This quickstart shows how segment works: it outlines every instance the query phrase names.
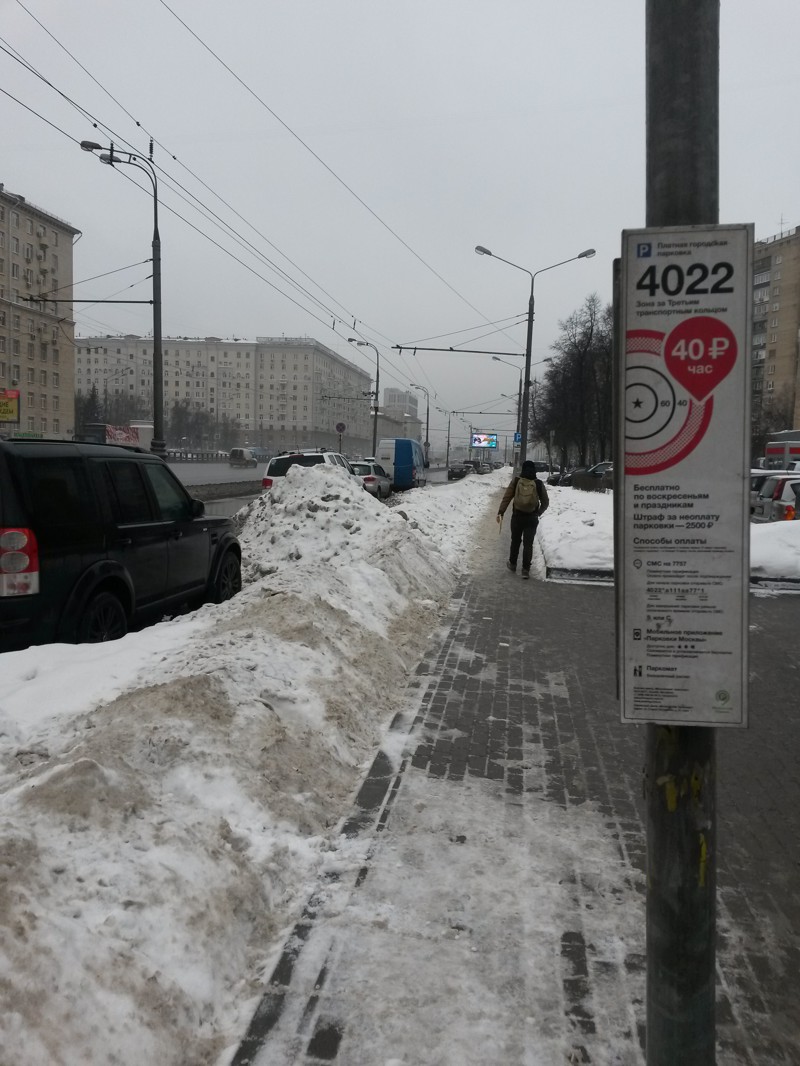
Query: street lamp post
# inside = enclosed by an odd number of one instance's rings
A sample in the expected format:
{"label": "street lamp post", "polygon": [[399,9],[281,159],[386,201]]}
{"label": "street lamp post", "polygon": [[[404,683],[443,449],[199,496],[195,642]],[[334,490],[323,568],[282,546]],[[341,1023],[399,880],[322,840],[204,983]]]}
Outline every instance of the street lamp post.
{"label": "street lamp post", "polygon": [[426,438],[424,444],[426,466],[429,465],[429,425],[430,403],[430,396],[429,391],[426,387],[416,384],[410,383],[410,387],[417,389],[424,392],[426,396]]}
{"label": "street lamp post", "polygon": [[[520,434],[521,441],[521,417],[523,384],[523,370],[519,369],[519,380],[517,404],[517,433]],[[492,356],[492,361],[498,361],[517,369],[515,365],[497,356]]]}
{"label": "street lamp post", "polygon": [[150,146],[150,158],[146,159],[131,153],[115,153],[113,143],[106,152],[100,144],[90,141],[82,141],[80,145],[82,150],[93,153],[100,150],[99,161],[111,166],[119,164],[130,165],[144,172],[151,182],[153,193],[154,223],[152,243],[153,273],[153,422],[154,435],[151,444],[151,451],[163,455],[166,449],[164,435],[162,329],[161,320],[161,247],[158,223],[158,187],[155,167],[152,161],[153,143],[151,139]]}
{"label": "street lamp post", "polygon": [[532,350],[532,338],[534,314],[534,287],[535,277],[539,274],[582,258],[591,258],[596,254],[594,248],[586,249],[577,255],[533,272],[521,266],[496,255],[483,246],[476,246],[474,251],[478,254],[491,256],[507,264],[528,274],[531,279],[531,283],[528,310],[525,362],[525,382],[522,397],[521,424],[520,465],[525,461],[527,453],[529,395],[531,383],[530,377]]}
{"label": "street lamp post", "polygon": [[358,346],[368,346],[372,348],[376,355],[376,371],[375,386],[373,428],[372,454],[375,459],[377,456],[377,441],[379,398],[379,352],[377,347],[370,342],[351,337],[348,339],[350,343],[354,343]]}
{"label": "street lamp post", "polygon": [[437,407],[438,411],[443,414],[447,414],[447,428],[446,451],[446,460],[445,467],[449,470],[450,437],[451,418],[453,412]]}

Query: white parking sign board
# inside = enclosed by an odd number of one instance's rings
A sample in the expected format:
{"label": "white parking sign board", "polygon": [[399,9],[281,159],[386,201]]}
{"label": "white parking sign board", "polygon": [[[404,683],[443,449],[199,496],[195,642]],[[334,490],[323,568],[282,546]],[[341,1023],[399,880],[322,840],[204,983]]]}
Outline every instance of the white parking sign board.
{"label": "white parking sign board", "polygon": [[617,478],[617,550],[619,671],[622,717],[626,721],[711,726],[747,725],[749,541],[750,332],[753,227],[746,225],[629,230],[623,233],[620,318],[625,369],[619,374],[618,428],[625,465]]}

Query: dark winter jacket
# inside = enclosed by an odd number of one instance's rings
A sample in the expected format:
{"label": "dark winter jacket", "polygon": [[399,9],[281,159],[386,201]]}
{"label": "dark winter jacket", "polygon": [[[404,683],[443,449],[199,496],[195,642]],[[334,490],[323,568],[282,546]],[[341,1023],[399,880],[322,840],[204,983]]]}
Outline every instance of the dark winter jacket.
{"label": "dark winter jacket", "polygon": [[[549,499],[544,482],[535,476],[535,469],[532,465],[526,470],[528,464],[524,463],[521,475],[535,480],[539,503],[537,517],[541,517],[549,505]],[[508,507],[513,501],[519,476],[515,476],[505,491],[498,510],[498,515],[504,515]]]}

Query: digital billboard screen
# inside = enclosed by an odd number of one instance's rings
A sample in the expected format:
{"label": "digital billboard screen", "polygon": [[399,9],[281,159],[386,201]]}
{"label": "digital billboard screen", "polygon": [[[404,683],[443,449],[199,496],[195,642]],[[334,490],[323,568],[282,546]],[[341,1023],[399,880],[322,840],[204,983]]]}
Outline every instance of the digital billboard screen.
{"label": "digital billboard screen", "polygon": [[481,448],[496,449],[498,446],[498,437],[497,433],[491,433],[473,432],[471,436],[471,448]]}

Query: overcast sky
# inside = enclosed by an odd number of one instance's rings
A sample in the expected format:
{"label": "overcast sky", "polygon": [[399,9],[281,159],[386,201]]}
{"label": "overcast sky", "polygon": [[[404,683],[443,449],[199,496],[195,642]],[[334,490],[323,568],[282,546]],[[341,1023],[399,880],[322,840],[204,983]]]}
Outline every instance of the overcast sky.
{"label": "overcast sky", "polygon": [[[412,343],[524,352],[529,279],[518,270],[473,252],[477,243],[534,272],[594,246],[597,257],[572,262],[537,277],[533,363],[538,374],[564,319],[593,292],[610,301],[612,259],[619,254],[621,230],[645,223],[644,0],[337,0],[229,0],[225,5],[209,0],[87,0],[67,5],[48,0],[0,0],[0,88],[3,137],[0,182],[83,231],[74,251],[76,281],[119,271],[76,287],[76,297],[149,299],[153,193],[135,189],[136,170],[121,166],[116,174],[77,146],[84,138],[145,154],[152,134],[159,174],[164,336],[311,336],[373,372],[374,353],[347,344],[354,331],[381,349],[381,386],[424,385],[430,390],[432,439],[447,422],[434,408],[512,411],[520,373],[483,355],[399,354],[392,346]],[[756,238],[775,234],[800,222],[797,40],[800,18],[796,0],[722,0],[721,73],[721,223],[755,222]],[[78,335],[151,332],[150,306],[78,304],[74,307]],[[514,415],[471,419],[486,429],[513,429]],[[291,275],[314,299],[271,270],[267,258]],[[199,203],[226,223],[222,230],[198,214]],[[504,332],[485,324],[507,320]]]}

